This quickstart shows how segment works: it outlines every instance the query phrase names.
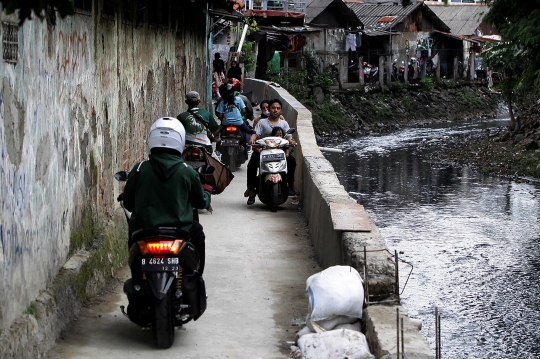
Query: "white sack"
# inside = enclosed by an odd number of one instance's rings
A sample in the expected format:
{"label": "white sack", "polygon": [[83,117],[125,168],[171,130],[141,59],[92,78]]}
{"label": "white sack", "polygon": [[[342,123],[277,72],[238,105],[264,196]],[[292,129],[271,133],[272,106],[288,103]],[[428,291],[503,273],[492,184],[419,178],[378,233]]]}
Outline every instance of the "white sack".
{"label": "white sack", "polygon": [[307,334],[313,334],[314,332],[307,326],[304,327],[304,328],[299,331],[296,335],[296,343],[298,343],[299,338]]}
{"label": "white sack", "polygon": [[359,332],[363,331],[361,329],[361,323],[362,322],[358,321],[357,322],[349,324],[343,324],[337,325],[334,329],[334,330],[341,329],[346,329],[355,331]]}
{"label": "white sack", "polygon": [[[333,330],[338,326],[344,324],[348,324],[353,323],[358,321],[358,318],[354,317],[345,316],[344,314],[339,316],[334,316],[328,319],[316,321],[315,322],[320,326],[327,330]],[[311,322],[313,320],[307,320],[306,323],[309,328],[313,333],[317,331],[312,327]]]}
{"label": "white sack", "polygon": [[363,282],[357,270],[349,266],[334,266],[326,269],[309,277],[306,282],[306,294],[309,298],[309,311],[308,320],[318,321],[323,320],[330,319],[337,316],[346,316],[360,319],[362,316],[362,310],[364,298]]}
{"label": "white sack", "polygon": [[374,359],[375,357],[370,353],[366,339],[363,333],[345,329],[333,330],[318,334],[307,334],[302,336],[298,341],[298,346],[301,350],[303,359],[341,359],[345,358],[352,359]]}

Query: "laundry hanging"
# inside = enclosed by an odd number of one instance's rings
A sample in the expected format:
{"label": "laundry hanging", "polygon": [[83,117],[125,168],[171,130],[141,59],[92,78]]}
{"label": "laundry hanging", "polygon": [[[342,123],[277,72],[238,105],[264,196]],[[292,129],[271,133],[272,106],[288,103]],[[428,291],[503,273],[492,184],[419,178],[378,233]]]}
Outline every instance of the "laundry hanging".
{"label": "laundry hanging", "polygon": [[346,37],[345,46],[346,44],[345,49],[346,51],[350,50],[352,51],[356,51],[356,35],[353,33],[349,33]]}

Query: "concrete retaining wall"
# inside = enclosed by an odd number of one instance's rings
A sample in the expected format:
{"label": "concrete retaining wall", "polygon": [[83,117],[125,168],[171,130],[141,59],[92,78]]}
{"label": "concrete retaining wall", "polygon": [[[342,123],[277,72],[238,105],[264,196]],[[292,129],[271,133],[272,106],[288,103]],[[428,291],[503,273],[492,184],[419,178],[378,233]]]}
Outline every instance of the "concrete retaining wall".
{"label": "concrete retaining wall", "polygon": [[[297,186],[300,190],[302,207],[307,220],[311,239],[320,263],[324,267],[343,264],[355,267],[360,273],[364,273],[364,246],[367,252],[367,268],[369,292],[373,296],[371,300],[394,299],[394,265],[385,243],[376,226],[371,222],[371,232],[345,232],[334,229],[334,219],[338,216],[331,208],[331,204],[341,204],[355,206],[356,201],[351,198],[340,183],[331,164],[325,159],[316,142],[310,110],[308,110],[284,89],[260,80],[246,79],[244,91],[252,91],[253,101],[259,101],[266,99],[279,98],[283,103],[283,115],[292,127],[296,127],[297,131],[294,135],[299,144],[294,153],[298,164],[295,176]],[[390,358],[396,356],[396,307],[400,308],[400,313],[406,313],[405,309],[399,306],[370,305],[365,312],[364,322],[366,335],[373,353],[378,358]],[[405,349],[407,358],[433,358],[427,343],[413,323],[405,316]]]}
{"label": "concrete retaining wall", "polygon": [[[80,301],[98,292],[117,267],[124,263],[127,248],[125,220],[115,199],[120,187],[112,175],[120,169],[128,169],[147,155],[146,137],[152,121],[163,116],[176,116],[184,106],[184,93],[196,89],[206,101],[206,77],[209,73],[207,56],[205,3],[177,2],[171,0],[171,5],[184,7],[175,12],[176,26],[154,24],[125,17],[125,12],[116,11],[114,15],[104,15],[102,1],[93,1],[92,11],[53,21],[28,20],[20,27],[16,17],[1,13],[3,39],[7,40],[6,23],[17,37],[13,43],[15,58],[0,61],[0,286],[0,357],[35,358],[48,345],[54,345],[55,335],[77,314]],[[77,273],[63,267],[70,255],[85,248],[89,253]]]}

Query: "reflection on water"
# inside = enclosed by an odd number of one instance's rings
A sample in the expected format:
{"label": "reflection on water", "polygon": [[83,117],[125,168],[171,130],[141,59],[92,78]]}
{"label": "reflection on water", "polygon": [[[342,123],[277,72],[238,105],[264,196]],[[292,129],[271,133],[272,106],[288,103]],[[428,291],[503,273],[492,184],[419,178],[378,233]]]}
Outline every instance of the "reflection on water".
{"label": "reflection on water", "polygon": [[482,176],[465,168],[438,167],[427,162],[424,154],[416,150],[424,139],[441,138],[475,130],[482,126],[499,126],[497,122],[489,121],[475,126],[468,124],[453,128],[409,129],[388,135],[351,140],[345,144],[325,143],[325,145],[344,148],[344,154],[326,153],[343,185],[364,206],[383,234],[391,251],[395,249],[403,251],[402,258],[413,263],[415,269],[402,296],[403,302],[412,317],[422,318],[424,324],[422,332],[434,348],[434,307],[438,306],[441,313],[442,354],[443,358],[540,358],[540,273],[540,187]]}

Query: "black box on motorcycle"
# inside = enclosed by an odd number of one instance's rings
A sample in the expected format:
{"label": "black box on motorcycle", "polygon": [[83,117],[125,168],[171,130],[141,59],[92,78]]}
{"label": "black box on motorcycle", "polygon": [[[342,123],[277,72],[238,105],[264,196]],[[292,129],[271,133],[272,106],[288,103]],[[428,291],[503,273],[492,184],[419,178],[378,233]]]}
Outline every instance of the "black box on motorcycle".
{"label": "black box on motorcycle", "polygon": [[194,271],[193,274],[186,275],[183,277],[182,288],[182,294],[185,300],[185,303],[190,306],[190,315],[191,313],[196,321],[203,313],[206,309],[207,305],[205,285],[204,280],[198,271]]}

